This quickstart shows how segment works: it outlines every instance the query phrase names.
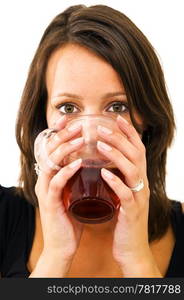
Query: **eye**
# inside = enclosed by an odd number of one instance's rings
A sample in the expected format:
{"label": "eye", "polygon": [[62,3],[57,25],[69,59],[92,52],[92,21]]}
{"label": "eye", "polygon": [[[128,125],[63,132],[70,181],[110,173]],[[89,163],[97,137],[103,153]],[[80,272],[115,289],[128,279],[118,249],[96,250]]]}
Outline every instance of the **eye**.
{"label": "eye", "polygon": [[127,104],[124,103],[119,101],[120,102],[116,102],[112,103],[110,107],[112,107],[113,111],[111,109],[111,112],[120,113],[128,112],[128,108]]}
{"label": "eye", "polygon": [[[128,105],[121,101],[115,102],[114,102],[109,106],[108,111],[116,113],[124,113],[128,112]],[[57,108],[61,113],[66,114],[77,113],[78,111],[78,109],[76,107],[73,103],[66,102],[66,103],[61,104],[57,106]],[[111,107],[111,111],[110,109]]]}
{"label": "eye", "polygon": [[63,104],[56,108],[58,108],[59,109],[61,113],[67,114],[77,112],[75,111],[74,110],[75,107],[74,104],[70,103],[65,103]]}

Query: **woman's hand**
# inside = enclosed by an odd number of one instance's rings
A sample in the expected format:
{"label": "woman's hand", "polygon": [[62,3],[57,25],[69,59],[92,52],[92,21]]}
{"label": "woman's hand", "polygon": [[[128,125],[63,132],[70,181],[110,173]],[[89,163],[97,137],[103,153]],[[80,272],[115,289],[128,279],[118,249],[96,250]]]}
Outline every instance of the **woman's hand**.
{"label": "woman's hand", "polygon": [[[146,163],[145,148],[139,136],[134,127],[121,117],[117,117],[117,122],[123,134],[113,132],[113,133],[105,134],[99,127],[98,131],[99,135],[112,145],[111,149],[107,147],[103,147],[103,143],[98,142],[98,150],[113,162],[122,173],[124,180],[121,179],[111,172],[106,171],[106,169],[101,169],[101,174],[103,178],[116,194],[119,198],[121,204],[114,233],[113,246],[113,256],[122,268],[125,277],[130,277],[161,276],[154,261],[149,245],[148,238],[148,222],[149,200],[150,194],[146,168]],[[144,188],[138,192],[134,192],[130,189],[136,186],[142,178],[144,183]]]}
{"label": "woman's hand", "polygon": [[[59,265],[69,265],[78,247],[82,231],[83,225],[69,216],[66,211],[62,199],[62,191],[67,182],[79,169],[81,165],[81,160],[78,164],[72,164],[62,167],[57,171],[47,167],[47,172],[39,171],[38,179],[36,184],[35,191],[38,199],[39,205],[44,244],[42,255],[42,257],[49,257],[59,261],[55,265],[56,270]],[[46,138],[48,140],[45,144],[46,150],[48,157],[47,156],[48,161],[52,162],[54,166],[60,166],[65,156],[69,155],[70,153],[78,150],[83,144],[83,138],[80,137],[79,143],[70,144],[70,139],[72,138],[81,131],[81,126],[71,131],[65,128],[66,122],[66,118],[62,118],[57,125],[58,132]],[[68,262],[65,264],[59,263],[59,262]],[[38,141],[36,141],[37,145],[39,149]],[[40,142],[40,137],[38,137],[38,138]]]}

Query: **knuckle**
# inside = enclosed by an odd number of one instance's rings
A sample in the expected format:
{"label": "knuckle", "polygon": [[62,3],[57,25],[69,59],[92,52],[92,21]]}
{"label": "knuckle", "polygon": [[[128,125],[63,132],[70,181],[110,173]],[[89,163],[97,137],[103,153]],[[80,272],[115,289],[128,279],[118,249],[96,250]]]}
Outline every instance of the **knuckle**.
{"label": "knuckle", "polygon": [[131,177],[132,171],[129,169],[127,169],[126,172],[126,174],[128,178]]}
{"label": "knuckle", "polygon": [[135,180],[136,183],[139,179],[140,180],[139,172],[137,168],[136,167],[132,176],[133,180]]}
{"label": "knuckle", "polygon": [[138,169],[137,167],[133,167],[129,169],[128,172],[128,177],[132,179],[131,180],[135,181],[136,183],[139,178],[139,174]]}
{"label": "knuckle", "polygon": [[134,154],[134,157],[135,161],[140,162],[145,156],[146,150],[144,145],[142,145],[144,144],[140,145],[139,149],[136,150]]}
{"label": "knuckle", "polygon": [[125,172],[127,172],[127,176],[131,178],[133,175],[134,177],[134,175],[136,171],[136,167],[132,166],[131,167],[126,169],[128,170]]}
{"label": "knuckle", "polygon": [[138,162],[142,159],[142,153],[138,150],[137,150],[134,155],[135,161],[139,161]]}

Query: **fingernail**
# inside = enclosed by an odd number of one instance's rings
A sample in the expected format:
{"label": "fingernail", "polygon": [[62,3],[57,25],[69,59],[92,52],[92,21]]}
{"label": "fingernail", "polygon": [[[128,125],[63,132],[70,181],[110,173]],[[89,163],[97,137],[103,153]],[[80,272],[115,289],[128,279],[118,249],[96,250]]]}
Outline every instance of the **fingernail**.
{"label": "fingernail", "polygon": [[85,139],[82,137],[75,139],[71,141],[70,140],[70,144],[74,145],[72,144],[79,144],[80,143]]}
{"label": "fingernail", "polygon": [[112,131],[109,129],[100,125],[98,126],[98,130],[99,130],[104,133],[107,134],[112,134]]}
{"label": "fingernail", "polygon": [[102,168],[102,172],[104,176],[110,179],[113,179],[114,177],[114,176],[111,172],[106,169]]}
{"label": "fingernail", "polygon": [[99,146],[102,150],[111,151],[112,149],[110,146],[105,143],[101,142],[102,141],[97,141],[97,146]]}
{"label": "fingernail", "polygon": [[73,124],[72,125],[68,127],[68,131],[73,131],[77,129],[81,128],[82,123],[80,122]]}
{"label": "fingernail", "polygon": [[129,123],[126,119],[119,115],[118,115],[117,119],[125,123],[125,124],[129,124]]}
{"label": "fingernail", "polygon": [[69,164],[68,166],[73,169],[77,167],[81,164],[82,160],[81,158],[78,159]]}

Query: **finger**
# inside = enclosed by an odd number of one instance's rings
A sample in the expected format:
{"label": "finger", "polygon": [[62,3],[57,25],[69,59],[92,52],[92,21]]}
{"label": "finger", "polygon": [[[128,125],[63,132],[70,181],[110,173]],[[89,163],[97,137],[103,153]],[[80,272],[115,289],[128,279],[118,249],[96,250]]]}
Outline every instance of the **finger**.
{"label": "finger", "polygon": [[130,142],[137,148],[141,150],[145,150],[144,144],[143,144],[139,135],[135,128],[122,117],[123,116],[118,115],[117,120],[117,122],[119,127],[127,137]]}
{"label": "finger", "polygon": [[143,153],[132,144],[125,136],[121,134],[116,132],[112,132],[106,131],[106,128],[99,126],[97,130],[99,135],[102,137],[109,143],[119,150],[127,159],[136,164],[138,162],[143,158]]}
{"label": "finger", "polygon": [[117,167],[125,177],[124,180],[127,185],[129,188],[133,187],[137,186],[136,185],[139,181],[140,180],[138,168],[132,163],[118,150],[103,142],[99,141],[98,140],[97,145],[98,150],[117,166]]}
{"label": "finger", "polygon": [[135,200],[134,199],[133,194],[130,189],[126,186],[120,178],[108,170],[104,168],[102,168],[101,171],[102,178],[104,179],[114,192],[118,197],[120,201],[121,205],[125,210],[127,209],[134,204]]}
{"label": "finger", "polygon": [[34,145],[34,152],[35,160],[40,164],[38,165],[42,165],[42,161],[44,161],[47,157],[48,156],[46,147],[50,139],[53,138],[54,135],[56,135],[57,130],[64,128],[64,127],[66,124],[66,118],[67,117],[63,116],[58,121],[53,124],[54,128],[47,128],[38,134],[35,140]]}
{"label": "finger", "polygon": [[60,170],[56,175],[52,177],[49,184],[48,195],[47,199],[48,199],[46,204],[48,208],[57,208],[63,205],[63,210],[64,208],[64,206],[62,201],[61,200],[62,195],[62,191],[68,180],[78,171],[81,166],[82,162],[82,159],[80,158],[67,165]]}
{"label": "finger", "polygon": [[71,153],[77,151],[84,143],[84,139],[83,137],[79,137],[79,138],[73,140],[60,145],[57,149],[48,156],[49,162],[50,160],[53,164],[61,167],[63,165],[63,161],[65,157],[66,157]]}
{"label": "finger", "polygon": [[59,131],[50,138],[47,144],[47,153],[49,154],[56,150],[58,146],[68,141],[73,137],[77,135],[76,134],[80,133],[80,132],[82,128],[82,124],[79,122],[75,122],[77,123],[72,124],[72,126],[61,130]]}
{"label": "finger", "polygon": [[65,127],[67,118],[66,119],[66,115],[64,115],[58,119],[53,125],[53,127],[56,131],[60,131],[61,130]]}
{"label": "finger", "polygon": [[50,128],[50,127],[45,129],[38,134],[35,140],[35,144],[39,146],[43,140],[47,140],[47,141],[49,140],[51,136],[55,135],[57,131],[62,129],[62,127],[63,129],[66,123],[66,118],[61,117],[58,121],[54,123],[54,125],[55,127]]}
{"label": "finger", "polygon": [[35,192],[37,196],[39,202],[40,202],[39,199],[41,199],[43,196],[43,192],[44,194],[44,198],[46,197],[49,185],[49,183],[51,179],[54,174],[53,172],[53,174],[44,172],[41,170],[39,170],[37,181],[35,187]]}
{"label": "finger", "polygon": [[36,194],[38,194],[40,189],[41,190],[48,190],[49,183],[51,179],[58,171],[59,170],[52,169],[51,166],[49,168],[48,162],[50,162],[54,165],[59,166],[59,164],[63,161],[64,157],[75,151],[76,151],[80,148],[84,141],[83,137],[79,139],[81,140],[77,139],[79,143],[73,143],[77,141],[75,140],[74,140],[68,143],[66,143],[60,146],[55,153],[51,154],[53,155],[49,157],[50,156],[45,157],[44,164],[45,165],[40,168],[39,167],[38,178],[35,188]]}

